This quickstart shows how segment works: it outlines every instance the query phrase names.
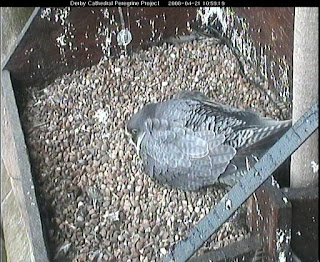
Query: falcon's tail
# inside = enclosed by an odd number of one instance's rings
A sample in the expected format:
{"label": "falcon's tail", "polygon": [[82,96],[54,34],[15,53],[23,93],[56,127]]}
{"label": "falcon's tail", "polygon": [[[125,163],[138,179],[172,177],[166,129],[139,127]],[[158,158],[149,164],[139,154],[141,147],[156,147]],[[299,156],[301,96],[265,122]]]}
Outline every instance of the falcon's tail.
{"label": "falcon's tail", "polygon": [[292,125],[292,121],[291,120],[279,121],[267,119],[263,119],[263,126],[255,131],[253,136],[246,142],[246,146],[240,149],[244,152],[248,150],[249,152],[252,151],[259,150],[257,151],[266,150],[272,146]]}
{"label": "falcon's tail", "polygon": [[291,120],[286,121],[282,121],[268,120],[270,121],[267,126],[260,129],[254,136],[251,141],[250,145],[237,151],[236,155],[234,157],[231,161],[224,173],[219,177],[219,182],[231,186],[235,185],[240,178],[245,175],[248,171],[267,151],[271,147],[278,141],[291,126]]}

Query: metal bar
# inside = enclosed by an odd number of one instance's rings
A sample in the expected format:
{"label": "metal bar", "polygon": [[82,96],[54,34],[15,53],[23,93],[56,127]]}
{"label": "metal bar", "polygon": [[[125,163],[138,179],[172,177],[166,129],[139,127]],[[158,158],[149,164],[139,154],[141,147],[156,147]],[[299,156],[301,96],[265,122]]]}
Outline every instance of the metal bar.
{"label": "metal bar", "polygon": [[239,182],[227,193],[209,214],[205,217],[194,227],[190,230],[186,238],[178,242],[164,257],[162,261],[165,262],[172,261],[176,262],[181,261],[185,261],[191,257],[216,230],[240,207],[242,203],[247,200],[263,182],[307,139],[318,127],[318,102],[308,110],[267,152],[254,166],[253,168],[249,170],[247,175],[241,178]]}

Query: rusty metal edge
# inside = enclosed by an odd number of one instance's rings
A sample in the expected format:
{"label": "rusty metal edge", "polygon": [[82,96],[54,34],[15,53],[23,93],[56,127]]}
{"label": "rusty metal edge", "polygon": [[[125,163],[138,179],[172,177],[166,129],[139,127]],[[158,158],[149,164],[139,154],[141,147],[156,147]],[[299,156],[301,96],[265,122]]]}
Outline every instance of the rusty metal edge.
{"label": "rusty metal edge", "polygon": [[1,61],[1,71],[5,70],[12,56],[13,57],[14,55],[16,50],[19,45],[19,44],[30,27],[34,19],[37,15],[40,9],[40,7],[35,7],[33,11],[25,25],[18,36],[11,50],[3,61]]}
{"label": "rusty metal edge", "polygon": [[35,193],[33,180],[31,172],[31,168],[28,156],[25,140],[20,121],[10,76],[10,72],[5,70],[1,72],[2,76],[1,92],[2,94],[2,110],[1,114],[4,118],[1,122],[1,153],[5,166],[11,177],[11,182],[13,185],[13,190],[18,202],[22,216],[21,218],[25,224],[31,244],[31,253],[33,256],[29,261],[42,262],[49,262],[47,252],[44,240],[41,219]]}

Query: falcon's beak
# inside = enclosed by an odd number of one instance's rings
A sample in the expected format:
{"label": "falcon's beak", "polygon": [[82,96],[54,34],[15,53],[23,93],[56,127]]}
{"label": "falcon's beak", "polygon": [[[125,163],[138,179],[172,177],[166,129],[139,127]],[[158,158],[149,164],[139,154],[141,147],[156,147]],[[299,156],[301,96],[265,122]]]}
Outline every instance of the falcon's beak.
{"label": "falcon's beak", "polygon": [[137,136],[137,140],[136,149],[139,156],[140,154],[140,150],[142,141],[146,133],[147,132],[143,132],[141,135],[141,133],[139,134],[138,132]]}
{"label": "falcon's beak", "polygon": [[145,132],[141,133],[131,134],[127,129],[126,127],[125,130],[125,134],[128,138],[130,144],[131,144],[135,147],[138,154],[139,156],[141,144],[143,139],[145,135]]}

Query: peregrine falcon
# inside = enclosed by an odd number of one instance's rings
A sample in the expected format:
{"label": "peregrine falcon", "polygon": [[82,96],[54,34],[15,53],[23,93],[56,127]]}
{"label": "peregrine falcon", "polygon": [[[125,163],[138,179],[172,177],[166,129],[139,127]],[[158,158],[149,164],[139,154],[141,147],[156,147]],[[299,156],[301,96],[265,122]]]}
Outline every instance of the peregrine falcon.
{"label": "peregrine falcon", "polygon": [[250,162],[255,161],[263,155],[291,125],[291,120],[283,121],[278,121],[263,117],[251,111],[234,108],[211,101],[200,92],[183,91],[172,99],[159,103],[150,103],[134,114],[127,124],[127,128],[142,160],[145,171],[151,178],[163,184],[186,191],[191,190],[197,190],[203,187],[218,183],[226,184],[232,186],[237,182],[238,178],[245,174],[250,166]]}

